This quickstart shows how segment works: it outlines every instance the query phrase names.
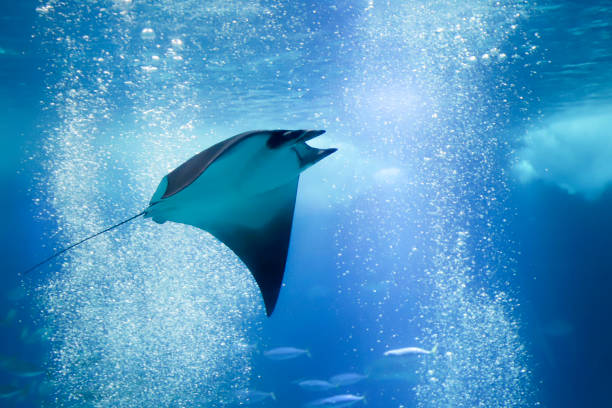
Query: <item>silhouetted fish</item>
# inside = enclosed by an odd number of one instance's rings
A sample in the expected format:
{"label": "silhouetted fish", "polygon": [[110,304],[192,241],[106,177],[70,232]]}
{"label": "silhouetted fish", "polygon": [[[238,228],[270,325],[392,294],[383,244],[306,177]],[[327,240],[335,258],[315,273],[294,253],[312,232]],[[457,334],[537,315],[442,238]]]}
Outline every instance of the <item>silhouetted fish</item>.
{"label": "silhouetted fish", "polygon": [[359,382],[367,378],[367,376],[356,373],[342,373],[344,374],[339,374],[331,377],[329,381],[334,384],[338,386],[346,386],[354,384]]}
{"label": "silhouetted fish", "polygon": [[270,398],[271,399],[276,400],[276,395],[272,392],[264,392],[256,390],[244,389],[236,392],[236,399],[241,403],[246,405],[255,404],[263,401]]}
{"label": "silhouetted fish", "polygon": [[326,391],[337,387],[338,386],[327,381],[314,379],[308,380],[302,380],[297,382],[296,384],[303,389],[310,391]]}
{"label": "silhouetted fish", "polygon": [[331,407],[336,408],[347,407],[352,405],[360,401],[364,401],[366,397],[349,394],[342,394],[312,401],[303,406],[307,408],[311,408],[318,407],[316,408]]}
{"label": "silhouetted fish", "polygon": [[291,347],[278,347],[280,348],[275,348],[264,352],[263,355],[267,358],[273,360],[286,360],[296,358],[303,355],[311,356],[308,350]]}

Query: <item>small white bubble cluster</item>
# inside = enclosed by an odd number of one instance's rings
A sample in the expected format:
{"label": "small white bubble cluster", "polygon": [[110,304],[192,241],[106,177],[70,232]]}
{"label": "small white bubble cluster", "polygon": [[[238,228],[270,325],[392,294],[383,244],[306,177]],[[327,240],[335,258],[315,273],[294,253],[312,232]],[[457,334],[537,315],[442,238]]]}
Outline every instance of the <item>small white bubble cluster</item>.
{"label": "small white bubble cluster", "polygon": [[156,34],[153,28],[147,27],[146,27],[142,29],[140,36],[143,40],[148,41],[154,40],[156,38]]}

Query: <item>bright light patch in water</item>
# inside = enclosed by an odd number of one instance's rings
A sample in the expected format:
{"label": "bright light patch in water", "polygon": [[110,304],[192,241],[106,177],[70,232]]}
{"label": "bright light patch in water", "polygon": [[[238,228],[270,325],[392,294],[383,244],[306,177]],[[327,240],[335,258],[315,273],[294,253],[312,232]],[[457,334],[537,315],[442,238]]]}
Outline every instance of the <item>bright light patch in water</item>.
{"label": "bright light patch in water", "polygon": [[422,108],[423,101],[413,89],[404,85],[398,80],[388,80],[387,84],[384,83],[379,86],[371,84],[360,94],[351,94],[351,98],[355,98],[355,103],[360,111],[361,115],[374,116],[382,117],[391,120],[391,119],[408,115]]}
{"label": "bright light patch in water", "polygon": [[400,168],[394,167],[384,168],[375,172],[373,178],[380,183],[393,184],[397,179],[401,175],[402,171]]}
{"label": "bright light patch in water", "polygon": [[524,144],[517,154],[518,161],[514,167],[515,173],[523,183],[540,180],[555,184],[570,194],[578,194],[590,200],[597,199],[612,183],[612,142],[612,108],[599,106],[565,110],[549,117],[539,126],[528,131],[524,139]]}

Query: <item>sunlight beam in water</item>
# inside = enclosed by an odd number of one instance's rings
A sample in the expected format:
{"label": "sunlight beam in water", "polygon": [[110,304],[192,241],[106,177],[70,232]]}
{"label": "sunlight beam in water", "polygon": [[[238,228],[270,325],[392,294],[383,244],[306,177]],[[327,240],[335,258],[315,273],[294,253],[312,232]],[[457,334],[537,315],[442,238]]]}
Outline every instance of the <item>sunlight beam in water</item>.
{"label": "sunlight beam in water", "polygon": [[[481,1],[461,2],[440,0],[431,2],[369,1],[360,31],[365,56],[356,63],[353,87],[357,94],[373,97],[369,106],[353,101],[354,93],[346,91],[346,102],[355,118],[355,132],[365,127],[379,130],[371,133],[369,156],[392,157],[413,167],[409,178],[398,178],[393,189],[384,191],[374,185],[348,207],[353,222],[338,229],[339,267],[342,293],[350,293],[369,320],[367,330],[376,336],[378,353],[401,346],[420,345],[436,346],[439,351],[416,361],[412,373],[417,374],[416,399],[418,407],[522,407],[532,404],[534,392],[529,365],[529,355],[519,336],[519,324],[511,288],[495,282],[513,268],[512,252],[506,253],[503,227],[494,222],[505,210],[503,202],[508,192],[503,166],[509,162],[510,147],[494,135],[504,131],[503,120],[490,122],[492,117],[506,118],[513,104],[524,105],[524,99],[506,92],[508,55],[514,54],[507,44],[508,38],[518,34],[518,25],[526,10],[525,3],[509,1],[497,2]],[[405,103],[396,103],[402,94],[397,87],[405,90]],[[406,302],[397,302],[402,293]],[[377,92],[386,88],[394,92]]]}
{"label": "sunlight beam in water", "polygon": [[[250,350],[235,345],[249,343],[245,333],[262,313],[259,294],[247,270],[228,249],[206,233],[181,225],[157,225],[140,221],[98,238],[68,253],[59,270],[40,288],[41,303],[52,333],[52,368],[57,403],[102,406],[191,406],[199,404],[220,404],[233,398],[234,391],[243,387],[250,369]],[[48,38],[62,51],[54,63],[62,69],[53,77],[49,105],[54,106],[60,118],[46,140],[47,173],[40,183],[51,193],[49,203],[62,231],[62,240],[69,243],[135,208],[144,208],[160,177],[202,146],[202,139],[195,143],[193,122],[202,121],[199,94],[191,85],[196,79],[184,70],[193,43],[166,37],[172,26],[159,22],[151,28],[142,25],[135,10],[144,4],[120,1],[110,10],[93,3],[69,4],[51,2],[40,11],[49,26]],[[162,2],[150,8],[148,16],[167,13],[180,21],[182,13],[193,13],[193,8],[182,8],[178,3]],[[156,71],[142,68],[154,49]],[[55,13],[70,15],[73,25],[68,27]],[[254,3],[249,1],[243,12],[252,14]],[[208,133],[209,141],[228,135]],[[213,35],[224,36],[238,35],[222,30]],[[207,17],[238,10],[233,9],[200,16]],[[89,30],[92,23],[97,31]]]}
{"label": "sunlight beam in water", "polygon": [[[494,220],[502,212],[507,188],[500,168],[510,145],[500,138],[510,106],[527,103],[505,76],[508,64],[519,64],[527,50],[507,49],[506,39],[516,34],[525,4],[509,1],[360,2],[363,8],[346,8],[353,32],[313,18],[313,10],[296,15],[281,1],[142,1],[82,2],[75,4],[51,0],[38,8],[47,45],[59,52],[49,68],[50,93],[46,106],[59,116],[47,129],[45,174],[40,185],[52,194],[48,203],[61,228],[62,241],[71,242],[142,209],[160,178],[195,152],[218,140],[249,128],[290,123],[292,127],[334,127],[334,142],[340,149],[335,160],[312,170],[309,177],[325,178],[325,192],[319,183],[303,184],[304,205],[341,222],[336,233],[340,288],[333,297],[360,307],[360,324],[343,341],[366,336],[379,358],[388,349],[413,345],[395,343],[408,339],[435,351],[412,372],[382,373],[378,377],[409,380],[401,396],[416,393],[418,407],[524,407],[533,400],[527,354],[519,338],[515,302],[504,286],[490,283],[513,266],[499,245],[506,235]],[[247,332],[260,328],[261,305],[254,281],[230,251],[206,234],[186,226],[137,222],[76,249],[40,289],[41,304],[51,326],[53,350],[51,366],[59,404],[106,406],[229,406],[237,391],[245,389],[252,370]],[[329,48],[319,47],[321,40],[329,40]]]}

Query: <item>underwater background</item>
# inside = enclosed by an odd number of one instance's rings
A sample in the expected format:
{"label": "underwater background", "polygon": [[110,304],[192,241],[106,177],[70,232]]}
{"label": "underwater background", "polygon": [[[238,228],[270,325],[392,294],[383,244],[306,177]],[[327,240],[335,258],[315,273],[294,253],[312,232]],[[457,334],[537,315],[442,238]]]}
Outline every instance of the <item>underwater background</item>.
{"label": "underwater background", "polygon": [[[612,351],[612,254],[611,248],[612,114],[612,1],[365,0],[315,1],[247,0],[187,0],[25,1],[3,1],[0,16],[0,186],[2,193],[0,320],[0,407],[224,407],[229,406],[298,407],[335,394],[365,395],[367,407],[543,407],[610,406]],[[301,176],[284,285],[274,315],[266,319],[260,293],[247,269],[230,250],[200,229],[172,223],[158,225],[142,218],[93,240],[23,277],[20,273],[60,248],[137,213],[146,206],[161,177],[194,154],[223,139],[250,129],[327,129],[312,145],[340,150]],[[307,391],[296,384],[300,379],[327,379],[343,372],[368,376],[357,383],[322,391]],[[309,355],[277,362],[262,353],[283,345],[308,350]],[[436,352],[399,360],[383,357],[388,350],[415,346]]]}

